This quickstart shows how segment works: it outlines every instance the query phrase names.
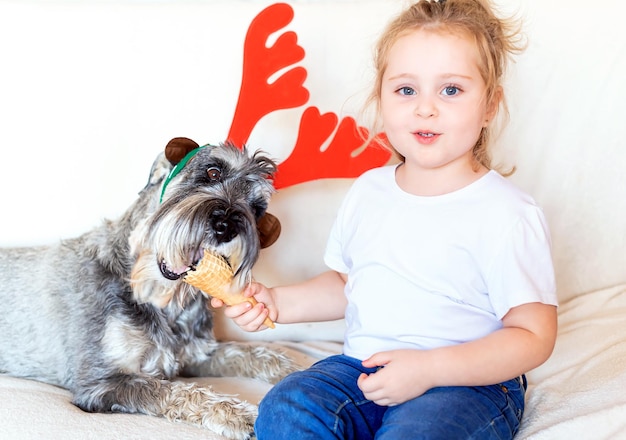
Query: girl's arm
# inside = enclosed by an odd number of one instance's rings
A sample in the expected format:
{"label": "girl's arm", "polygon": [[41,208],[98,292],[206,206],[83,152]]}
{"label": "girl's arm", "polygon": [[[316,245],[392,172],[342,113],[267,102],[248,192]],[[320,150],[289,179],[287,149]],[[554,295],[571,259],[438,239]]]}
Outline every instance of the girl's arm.
{"label": "girl's arm", "polygon": [[503,319],[503,328],[481,339],[457,346],[454,350],[443,349],[433,354],[433,361],[441,371],[432,378],[434,387],[445,383],[449,385],[486,385],[501,382],[523,374],[545,362],[552,353],[556,339],[557,329],[557,315],[555,306],[538,303],[529,303],[511,309]]}
{"label": "girl's arm", "polygon": [[398,404],[422,394],[429,389],[440,386],[478,386],[496,384],[518,376],[540,365],[548,359],[554,347],[557,330],[557,315],[555,306],[538,303],[529,303],[511,309],[503,319],[503,328],[477,340],[453,346],[427,350],[401,350],[377,353],[362,363],[367,367],[386,366],[370,376],[362,375],[358,382],[366,397],[382,405]]}
{"label": "girl's arm", "polygon": [[[293,285],[268,288],[258,283],[252,283],[245,291],[245,296],[254,296],[259,303],[253,307],[247,302],[225,308],[224,314],[246,331],[258,331],[266,328],[262,323],[268,315],[274,322],[283,323],[312,322],[333,320],[343,318],[347,302],[344,291],[347,276],[334,271],[328,271],[302,283]],[[218,307],[224,306],[221,301],[214,298],[210,301],[213,307]]]}

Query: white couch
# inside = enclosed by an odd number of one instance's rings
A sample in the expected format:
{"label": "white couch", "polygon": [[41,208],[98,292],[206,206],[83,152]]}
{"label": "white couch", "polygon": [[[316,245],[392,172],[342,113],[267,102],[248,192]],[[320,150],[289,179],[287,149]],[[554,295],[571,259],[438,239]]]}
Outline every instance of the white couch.
{"label": "white couch", "polygon": [[[152,159],[172,136],[188,136],[201,143],[222,141],[227,135],[238,96],[244,35],[253,17],[272,2],[259,0],[185,1],[4,1],[0,1],[0,138],[3,146],[1,246],[47,243],[78,234],[100,222],[101,218],[120,215],[144,185]],[[513,66],[507,83],[511,118],[495,155],[518,170],[510,179],[532,194],[543,207],[551,228],[560,302],[558,343],[550,361],[528,374],[530,385],[520,439],[626,439],[626,97],[626,39],[617,0],[591,4],[582,0],[499,0],[505,11],[517,11],[525,18],[529,47]],[[299,64],[309,72],[305,85],[311,95],[306,105],[270,114],[255,127],[248,144],[268,151],[281,162],[294,146],[301,113],[309,105],[341,116],[356,115],[369,83],[371,46],[382,25],[406,2],[402,0],[352,1],[301,0],[290,2],[296,15],[287,28],[296,32],[307,56]],[[49,385],[0,375],[0,437],[8,439],[170,439],[220,438],[201,429],[141,415],[87,414],[71,405],[69,392]],[[322,253],[333,216],[351,179],[319,179],[279,189],[269,209],[282,220],[283,232],[277,243],[263,252],[255,270],[256,278],[271,285],[299,280],[323,271]],[[282,346],[304,364],[340,350],[343,322],[286,326],[255,334],[245,334],[221,318],[217,336]],[[217,389],[257,402],[270,387],[256,380],[200,378]]]}

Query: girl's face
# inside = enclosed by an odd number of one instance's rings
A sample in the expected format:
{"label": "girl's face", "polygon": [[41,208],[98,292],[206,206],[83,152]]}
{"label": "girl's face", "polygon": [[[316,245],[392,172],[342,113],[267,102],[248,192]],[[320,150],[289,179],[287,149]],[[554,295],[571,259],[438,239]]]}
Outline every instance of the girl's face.
{"label": "girl's face", "polygon": [[389,52],[388,64],[382,79],[380,109],[385,132],[390,142],[397,151],[404,156],[407,170],[466,172],[472,168],[472,150],[478,139],[482,129],[495,112],[495,106],[488,107],[485,101],[486,87],[478,68],[479,55],[475,44],[468,38],[451,33],[417,30],[403,36],[396,41]]}

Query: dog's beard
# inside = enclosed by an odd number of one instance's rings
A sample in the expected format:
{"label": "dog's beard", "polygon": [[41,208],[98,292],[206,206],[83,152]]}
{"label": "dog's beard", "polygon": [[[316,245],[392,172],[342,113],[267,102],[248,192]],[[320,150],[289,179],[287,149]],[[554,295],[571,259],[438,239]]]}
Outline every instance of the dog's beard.
{"label": "dog's beard", "polygon": [[144,251],[139,256],[132,269],[130,282],[133,292],[135,300],[139,303],[150,303],[159,308],[165,308],[172,300],[176,296],[178,304],[182,307],[189,294],[192,298],[195,292],[190,286],[184,283],[170,281],[164,278],[155,262],[156,255],[151,252]]}
{"label": "dog's beard", "polygon": [[203,255],[205,248],[224,256],[231,266],[235,274],[233,281],[236,288],[242,290],[251,279],[251,270],[258,257],[260,249],[255,217],[245,204],[239,206],[214,197],[214,195],[199,191],[197,193],[183,197],[174,195],[163,203],[156,212],[144,220],[133,232],[130,237],[131,253],[137,257],[131,272],[131,284],[136,302],[144,303],[148,302],[162,309],[175,300],[181,307],[197,294],[197,290],[182,281],[187,271],[193,268]]}

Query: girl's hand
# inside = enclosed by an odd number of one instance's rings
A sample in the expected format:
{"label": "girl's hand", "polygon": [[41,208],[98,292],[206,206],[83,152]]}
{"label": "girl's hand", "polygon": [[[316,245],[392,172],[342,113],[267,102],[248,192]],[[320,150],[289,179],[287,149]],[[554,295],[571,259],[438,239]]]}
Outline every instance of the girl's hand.
{"label": "girl's hand", "polygon": [[427,353],[419,350],[397,350],[393,351],[380,352],[363,361],[363,366],[370,368],[381,367],[378,371],[369,375],[363,373],[358,379],[358,385],[366,398],[382,406],[392,406],[400,404],[419,396],[431,388],[428,379]]}
{"label": "girl's hand", "polygon": [[[267,329],[268,327],[262,323],[269,316],[271,320],[275,322],[277,317],[277,313],[274,304],[272,290],[258,283],[253,282],[244,289],[244,295],[247,297],[254,297],[258,302],[254,307],[247,301],[236,305],[228,306],[224,309],[224,316],[232,319],[242,329],[249,332],[253,332]],[[225,305],[222,301],[216,298],[211,298],[211,306],[215,308],[219,308]]]}

